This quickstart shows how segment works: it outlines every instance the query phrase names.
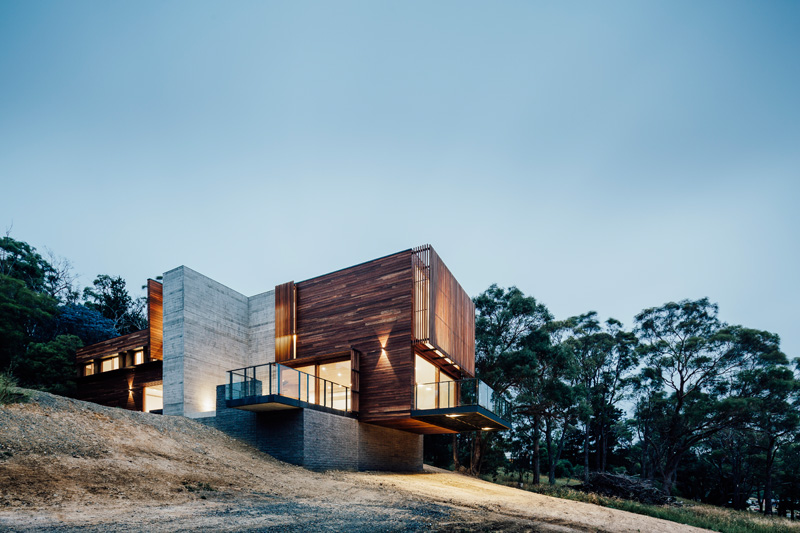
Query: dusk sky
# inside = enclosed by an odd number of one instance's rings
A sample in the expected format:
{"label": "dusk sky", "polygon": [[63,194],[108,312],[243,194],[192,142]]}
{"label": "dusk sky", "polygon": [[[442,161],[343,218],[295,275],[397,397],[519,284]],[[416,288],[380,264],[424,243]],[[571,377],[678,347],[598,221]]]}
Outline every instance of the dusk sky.
{"label": "dusk sky", "polygon": [[145,280],[183,263],[249,296],[288,280],[299,281],[420,244],[431,243],[469,294],[474,296],[493,283],[516,286],[546,304],[558,319],[592,310],[631,326],[636,312],[671,301],[706,296],[719,304],[722,320],[780,334],[786,354],[800,358],[797,304],[800,294],[800,1],[526,2],[113,2],[4,0],[0,7],[0,229],[11,228],[11,236],[70,259],[85,286],[99,273],[124,276],[136,296]]}

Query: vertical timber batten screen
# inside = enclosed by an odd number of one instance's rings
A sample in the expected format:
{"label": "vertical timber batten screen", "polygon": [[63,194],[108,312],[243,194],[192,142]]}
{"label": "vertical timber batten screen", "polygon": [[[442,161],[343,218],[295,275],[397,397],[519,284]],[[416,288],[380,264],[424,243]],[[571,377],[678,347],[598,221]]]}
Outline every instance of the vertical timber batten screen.
{"label": "vertical timber batten screen", "polygon": [[413,292],[413,307],[414,311],[413,334],[413,341],[415,344],[420,343],[430,342],[430,332],[431,326],[429,309],[430,303],[430,259],[431,249],[429,245],[425,245],[412,250],[412,265],[414,289]]}
{"label": "vertical timber batten screen", "polygon": [[275,360],[277,363],[288,361],[295,358],[296,350],[296,289],[294,281],[275,286]]}
{"label": "vertical timber batten screen", "polygon": [[426,245],[412,249],[412,267],[414,279],[414,317],[413,342],[434,348],[446,354],[467,374],[474,377],[474,363],[475,351],[474,334],[475,330],[474,303],[430,245]]}

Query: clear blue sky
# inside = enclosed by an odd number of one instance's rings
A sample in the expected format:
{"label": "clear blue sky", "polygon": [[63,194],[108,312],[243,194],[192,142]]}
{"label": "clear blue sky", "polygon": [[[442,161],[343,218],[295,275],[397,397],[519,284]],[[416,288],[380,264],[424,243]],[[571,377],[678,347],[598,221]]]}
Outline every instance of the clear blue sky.
{"label": "clear blue sky", "polygon": [[555,2],[199,2],[3,1],[0,6],[0,225],[13,227],[12,236],[71,259],[86,285],[97,273],[121,274],[137,292],[143,281],[183,263],[249,295],[423,243],[431,243],[472,296],[492,284],[515,285],[545,303],[560,318],[592,310],[630,324],[637,311],[669,301],[707,296],[720,304],[723,320],[780,333],[789,356],[800,357],[797,306],[800,296],[800,1]]}

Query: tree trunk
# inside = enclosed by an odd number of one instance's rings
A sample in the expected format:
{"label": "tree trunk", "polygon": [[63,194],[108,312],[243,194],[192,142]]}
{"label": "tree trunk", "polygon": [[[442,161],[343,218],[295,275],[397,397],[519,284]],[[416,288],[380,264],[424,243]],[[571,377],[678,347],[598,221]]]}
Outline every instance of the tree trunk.
{"label": "tree trunk", "polygon": [[584,461],[584,468],[583,477],[584,483],[588,483],[589,479],[589,449],[590,427],[590,420],[588,417],[585,423],[585,433],[583,449]]}
{"label": "tree trunk", "polygon": [[534,415],[533,452],[533,478],[532,485],[538,485],[540,481],[540,474],[541,470],[540,465],[540,427],[541,419],[540,415]]}
{"label": "tree trunk", "polygon": [[458,444],[457,439],[458,433],[453,433],[452,451],[453,459],[454,471],[458,471],[460,464],[458,457]]}
{"label": "tree trunk", "polygon": [[479,472],[480,450],[480,431],[475,431],[473,435],[471,456],[470,465],[470,475],[477,476]]}
{"label": "tree trunk", "polygon": [[545,427],[548,461],[548,481],[550,485],[555,485],[555,462],[552,438],[552,417],[549,416],[545,418]]}
{"label": "tree trunk", "polygon": [[605,472],[607,467],[608,439],[607,423],[605,411],[601,419],[600,430],[600,441],[599,445],[600,463],[599,468],[601,472]]}
{"label": "tree trunk", "polygon": [[667,495],[671,495],[676,477],[679,459],[670,459],[665,466],[664,470],[662,472],[662,479],[663,489]]}
{"label": "tree trunk", "polygon": [[565,444],[567,436],[569,432],[569,426],[565,418],[564,424],[559,442],[557,451],[554,459],[554,463],[557,464],[562,454]]}
{"label": "tree trunk", "polygon": [[768,516],[773,514],[772,503],[772,471],[775,455],[775,438],[770,437],[767,448],[766,469],[765,475],[764,498],[764,514]]}

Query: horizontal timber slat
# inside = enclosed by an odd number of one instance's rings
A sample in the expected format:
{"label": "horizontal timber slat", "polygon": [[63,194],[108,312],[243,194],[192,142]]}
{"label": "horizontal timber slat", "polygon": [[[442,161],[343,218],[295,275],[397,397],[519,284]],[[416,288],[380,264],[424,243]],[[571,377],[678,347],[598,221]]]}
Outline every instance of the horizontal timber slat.
{"label": "horizontal timber slat", "polygon": [[146,329],[126,335],[114,338],[78,349],[76,355],[76,359],[79,364],[90,361],[94,359],[139,347],[147,347],[150,338],[149,331],[150,330]]}
{"label": "horizontal timber slat", "polygon": [[362,421],[387,417],[396,419],[409,417],[413,398],[414,369],[411,342],[412,296],[411,250],[398,253],[319,277],[297,283],[297,359],[322,354],[340,353],[354,349],[359,351],[359,416]]}

